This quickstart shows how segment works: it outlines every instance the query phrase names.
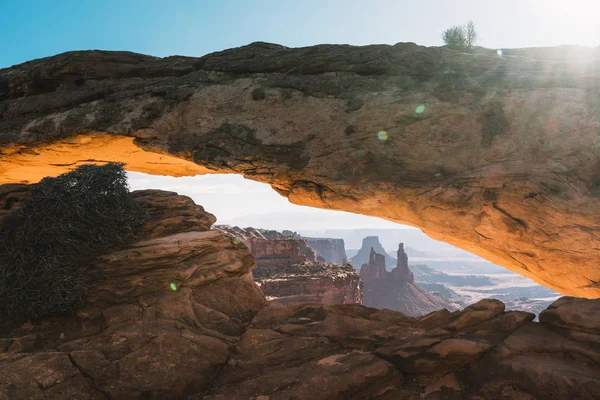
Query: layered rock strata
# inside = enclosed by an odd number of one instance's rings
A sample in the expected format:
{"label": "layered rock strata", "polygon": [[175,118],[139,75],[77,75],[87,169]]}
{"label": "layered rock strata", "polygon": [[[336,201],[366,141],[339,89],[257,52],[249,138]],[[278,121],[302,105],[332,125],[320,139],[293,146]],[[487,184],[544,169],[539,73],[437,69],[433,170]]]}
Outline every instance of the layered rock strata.
{"label": "layered rock strata", "polygon": [[84,162],[124,161],[131,170],[179,176],[203,173],[237,173],[267,184],[296,204],[355,212],[420,227],[426,234],[474,253],[565,294],[600,298],[599,244],[600,240],[600,145],[598,111],[600,107],[599,60],[596,50],[568,47],[540,49],[503,49],[503,57],[485,49],[471,54],[410,43],[366,46],[324,45],[295,49],[268,43],[255,43],[197,58],[176,56],[161,58],[125,52],[90,51],[66,53],[0,70],[0,183],[33,182],[49,174],[55,175]]}
{"label": "layered rock strata", "polygon": [[397,266],[391,271],[386,271],[384,255],[376,253],[371,247],[369,262],[361,266],[360,276],[364,283],[363,287],[364,305],[377,308],[395,310],[411,316],[423,315],[444,308],[454,310],[457,306],[440,296],[427,291],[415,283],[413,274],[408,265],[408,257],[404,251],[404,247],[401,242],[397,254]]}
{"label": "layered rock strata", "polygon": [[362,288],[362,282],[356,270],[349,264],[333,264],[322,262],[313,248],[308,245],[307,240],[290,232],[282,233],[276,231],[260,230],[249,228],[243,229],[236,227],[218,226],[218,228],[230,234],[247,245],[256,259],[256,267],[253,274],[255,280],[269,300],[276,300],[283,304],[306,303],[312,302],[327,304],[362,304],[363,297]]}

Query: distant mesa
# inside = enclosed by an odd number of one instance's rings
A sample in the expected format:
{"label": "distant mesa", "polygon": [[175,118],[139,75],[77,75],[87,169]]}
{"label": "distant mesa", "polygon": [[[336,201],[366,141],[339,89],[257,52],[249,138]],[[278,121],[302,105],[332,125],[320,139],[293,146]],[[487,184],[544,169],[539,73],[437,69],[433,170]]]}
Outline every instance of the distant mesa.
{"label": "distant mesa", "polygon": [[483,287],[490,286],[494,286],[494,283],[489,276],[471,275],[451,275],[431,268],[426,265],[413,265],[411,267],[416,277],[417,282],[422,283],[434,283],[449,284],[460,287],[467,286]]}
{"label": "distant mesa", "polygon": [[369,263],[371,255],[371,251],[374,250],[378,254],[384,256],[384,267],[392,267],[396,266],[397,260],[388,254],[384,249],[379,240],[379,236],[368,236],[363,239],[362,246],[358,253],[350,259],[351,262],[357,269],[364,264]]}

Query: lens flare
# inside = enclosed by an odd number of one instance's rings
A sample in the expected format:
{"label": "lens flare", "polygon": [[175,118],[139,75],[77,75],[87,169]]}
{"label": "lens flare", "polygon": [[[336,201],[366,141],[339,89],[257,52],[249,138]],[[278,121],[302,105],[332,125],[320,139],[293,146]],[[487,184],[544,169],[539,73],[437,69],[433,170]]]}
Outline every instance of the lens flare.
{"label": "lens flare", "polygon": [[421,105],[418,106],[415,110],[416,113],[419,114],[423,113],[425,110],[425,106],[421,104]]}
{"label": "lens flare", "polygon": [[174,283],[170,283],[170,286],[171,290],[176,291],[177,291],[178,288],[176,284]]}
{"label": "lens flare", "polygon": [[383,142],[387,140],[388,139],[388,135],[386,131],[382,130],[377,133],[377,138],[378,140]]}
{"label": "lens flare", "polygon": [[499,49],[496,51],[498,56],[502,57],[503,53],[504,52],[500,49]]}

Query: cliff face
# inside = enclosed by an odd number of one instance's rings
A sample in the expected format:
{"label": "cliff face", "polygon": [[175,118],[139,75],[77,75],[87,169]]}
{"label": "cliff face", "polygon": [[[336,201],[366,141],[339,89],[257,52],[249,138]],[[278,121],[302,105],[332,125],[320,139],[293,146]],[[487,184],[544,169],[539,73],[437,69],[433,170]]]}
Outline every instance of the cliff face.
{"label": "cliff face", "polygon": [[342,239],[320,238],[306,238],[307,244],[316,251],[318,255],[322,256],[325,262],[336,264],[343,264],[348,262],[346,255],[344,240]]}
{"label": "cliff face", "polygon": [[[355,304],[337,305],[299,304],[286,306],[267,301],[250,276],[255,261],[245,245],[220,230],[208,230],[215,218],[185,196],[159,191],[140,191],[132,194],[148,213],[149,219],[139,234],[140,240],[128,247],[105,255],[88,270],[96,284],[89,296],[88,305],[73,315],[26,322],[3,320],[0,326],[0,399],[147,399],[154,400],[190,398],[244,400],[248,399],[381,400],[405,398],[454,399],[558,398],[597,399],[600,386],[600,352],[597,345],[600,334],[600,301],[562,297],[541,314],[539,323],[531,322],[533,314],[516,311],[505,312],[502,302],[487,299],[458,312],[438,311],[423,317],[410,317],[388,310],[378,310]],[[6,217],[28,193],[24,185],[0,186],[0,204]]]}
{"label": "cliff face", "polygon": [[383,255],[377,254],[372,247],[368,263],[361,266],[360,277],[364,281],[363,290],[365,306],[394,310],[412,316],[424,315],[430,312],[446,308],[452,310],[457,308],[443,298],[427,291],[415,284],[413,275],[408,266],[408,259],[401,242],[397,254],[397,266],[389,272],[385,268],[385,259]]}
{"label": "cliff face", "polygon": [[342,304],[362,304],[363,295],[362,290],[362,283],[356,270],[349,264],[332,264],[321,262],[315,250],[307,244],[307,240],[292,234],[286,234],[274,231],[256,230],[251,228],[241,229],[237,227],[219,226],[218,228],[245,242],[256,259],[256,267],[253,274],[255,280],[269,300],[276,300],[283,304],[305,303]]}
{"label": "cliff face", "polygon": [[0,70],[0,183],[33,182],[48,174],[55,175],[83,161],[124,161],[130,170],[179,176],[210,172],[235,173],[269,184],[293,203],[371,215],[422,228],[425,233],[479,255],[566,294],[600,297],[600,271],[597,266],[600,231],[600,152],[598,112],[600,105],[599,58],[569,60],[571,48],[505,50],[502,58],[490,49],[469,55],[444,48],[427,48],[410,43],[359,47],[339,45],[325,45],[294,49],[267,43],[256,43],[196,58],[175,56],[162,59],[128,52],[71,52]]}
{"label": "cliff face", "polygon": [[379,241],[379,238],[376,236],[368,236],[364,238],[361,247],[355,256],[351,258],[351,262],[357,269],[364,264],[369,262],[371,255],[373,249],[376,253],[384,256],[384,267],[390,267],[395,266],[398,261],[387,253]]}
{"label": "cliff face", "polygon": [[254,279],[269,300],[275,300],[282,304],[320,303],[325,304],[363,304],[363,284],[354,268],[348,264],[329,264],[318,262],[305,262],[294,264],[281,265],[276,268],[260,268],[261,261],[257,259],[257,268],[254,274]]}

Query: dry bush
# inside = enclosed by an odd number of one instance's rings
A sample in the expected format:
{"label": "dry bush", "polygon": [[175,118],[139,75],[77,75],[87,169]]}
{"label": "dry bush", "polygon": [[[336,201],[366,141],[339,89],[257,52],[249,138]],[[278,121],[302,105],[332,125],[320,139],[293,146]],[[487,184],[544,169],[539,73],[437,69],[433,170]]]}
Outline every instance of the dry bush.
{"label": "dry bush", "polygon": [[69,312],[84,304],[86,294],[89,284],[85,278],[85,269],[92,265],[96,257],[133,240],[135,231],[144,222],[145,214],[130,196],[125,173],[121,164],[110,163],[102,166],[85,165],[55,178],[45,178],[32,188],[30,196],[25,200],[21,209],[3,220],[0,226],[0,314],[16,318],[34,318]]}

